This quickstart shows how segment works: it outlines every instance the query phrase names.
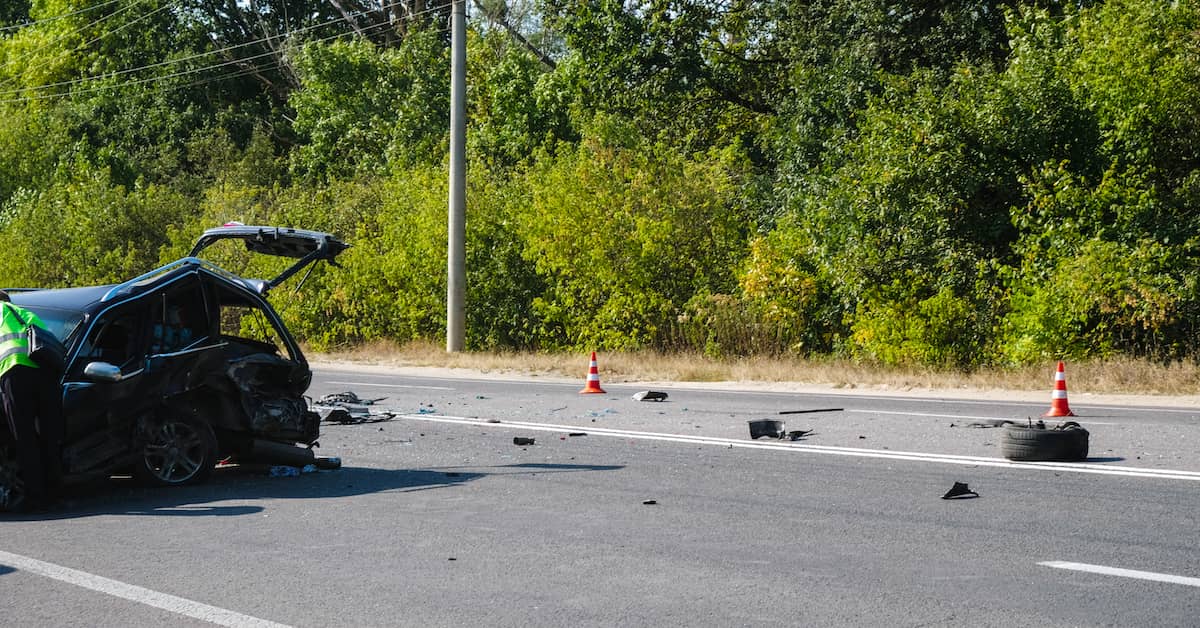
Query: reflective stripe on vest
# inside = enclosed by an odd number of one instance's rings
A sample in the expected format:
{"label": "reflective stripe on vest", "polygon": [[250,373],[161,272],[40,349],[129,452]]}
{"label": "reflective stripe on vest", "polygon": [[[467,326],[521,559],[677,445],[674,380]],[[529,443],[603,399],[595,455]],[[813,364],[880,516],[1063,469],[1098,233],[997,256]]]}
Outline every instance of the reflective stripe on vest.
{"label": "reflective stripe on vest", "polygon": [[3,303],[0,307],[0,375],[7,373],[13,366],[22,365],[37,368],[37,364],[28,356],[28,339],[26,330],[28,325],[11,304]]}

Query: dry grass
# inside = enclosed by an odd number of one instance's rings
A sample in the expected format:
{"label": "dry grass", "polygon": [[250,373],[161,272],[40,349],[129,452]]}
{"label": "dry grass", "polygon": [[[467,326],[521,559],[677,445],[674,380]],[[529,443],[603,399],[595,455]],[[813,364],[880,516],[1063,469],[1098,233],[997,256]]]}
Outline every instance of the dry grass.
{"label": "dry grass", "polygon": [[[715,360],[704,356],[648,352],[599,354],[604,382],[644,381],[695,382],[737,381],[773,383],[786,382],[827,385],[844,388],[875,387],[894,389],[953,389],[1043,391],[1052,387],[1055,363],[1007,369],[983,369],[971,372],[915,368],[885,368],[830,359],[811,360],[770,358]],[[399,344],[380,342],[317,357],[326,359],[382,365],[460,368],[489,373],[521,373],[583,378],[588,368],[588,355],[557,353],[447,353],[443,346],[426,343]],[[1200,367],[1193,363],[1159,364],[1143,360],[1117,359],[1067,364],[1068,381],[1072,390],[1104,391],[1109,394],[1200,395]]]}

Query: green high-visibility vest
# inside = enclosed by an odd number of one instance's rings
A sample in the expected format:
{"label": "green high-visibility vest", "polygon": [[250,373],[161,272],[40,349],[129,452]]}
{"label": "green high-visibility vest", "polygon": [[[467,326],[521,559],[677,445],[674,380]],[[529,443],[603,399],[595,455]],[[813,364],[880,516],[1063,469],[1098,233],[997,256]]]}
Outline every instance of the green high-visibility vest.
{"label": "green high-visibility vest", "polygon": [[21,365],[37,368],[38,366],[29,356],[27,327],[32,324],[45,327],[38,317],[33,313],[7,302],[0,302],[0,375],[6,374],[13,366]]}

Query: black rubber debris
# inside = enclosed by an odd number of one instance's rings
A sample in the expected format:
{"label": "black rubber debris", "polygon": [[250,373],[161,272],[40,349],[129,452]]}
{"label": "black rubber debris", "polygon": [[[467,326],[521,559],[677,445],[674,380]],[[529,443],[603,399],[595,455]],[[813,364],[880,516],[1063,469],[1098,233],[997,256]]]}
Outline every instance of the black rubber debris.
{"label": "black rubber debris", "polygon": [[570,437],[578,437],[587,436],[587,432],[572,432],[567,434]]}
{"label": "black rubber debris", "polygon": [[783,421],[767,419],[760,419],[748,421],[751,439],[757,439],[761,437],[768,437],[780,439],[785,436],[784,425]]}
{"label": "black rubber debris", "polygon": [[951,489],[942,496],[942,499],[966,499],[979,497],[978,493],[970,489],[966,483],[959,482],[955,482]]}
{"label": "black rubber debris", "polygon": [[534,445],[535,443],[535,438],[519,437],[513,437],[513,445],[523,446]]}
{"label": "black rubber debris", "polygon": [[796,441],[800,440],[807,435],[813,433],[813,430],[794,430],[788,432],[788,438],[792,441]]}
{"label": "black rubber debris", "polygon": [[643,505],[656,505],[658,501],[654,500],[644,500],[646,501],[642,501]]}

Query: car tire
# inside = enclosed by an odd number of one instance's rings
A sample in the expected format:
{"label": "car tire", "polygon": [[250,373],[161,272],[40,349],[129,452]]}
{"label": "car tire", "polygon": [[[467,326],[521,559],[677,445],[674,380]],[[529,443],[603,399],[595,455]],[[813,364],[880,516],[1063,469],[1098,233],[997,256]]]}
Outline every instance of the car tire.
{"label": "car tire", "polygon": [[1005,458],[1018,461],[1081,461],[1087,459],[1089,432],[1074,422],[1068,422],[1055,427],[1010,425],[1006,427],[1001,439],[1001,451]]}
{"label": "car tire", "polygon": [[198,412],[186,406],[172,406],[166,408],[142,430],[137,446],[139,456],[134,468],[134,476],[144,483],[155,486],[175,486],[200,483],[206,480],[216,466],[218,443],[211,426],[199,416]]}
{"label": "car tire", "polygon": [[0,512],[16,512],[22,509],[26,501],[25,487],[17,457],[15,445],[0,434]]}

